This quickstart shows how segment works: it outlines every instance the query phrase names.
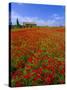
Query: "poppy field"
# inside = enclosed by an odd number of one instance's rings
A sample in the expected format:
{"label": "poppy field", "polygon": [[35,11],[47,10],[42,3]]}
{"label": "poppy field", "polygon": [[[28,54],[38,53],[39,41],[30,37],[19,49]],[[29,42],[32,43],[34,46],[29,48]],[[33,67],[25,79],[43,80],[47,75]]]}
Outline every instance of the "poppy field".
{"label": "poppy field", "polygon": [[24,86],[31,86],[46,85],[63,84],[65,83],[65,31],[64,27],[35,27],[31,28],[23,28],[11,29],[11,46],[10,44],[11,48],[11,71],[10,69],[11,73],[11,86],[13,87],[17,86],[15,87]]}

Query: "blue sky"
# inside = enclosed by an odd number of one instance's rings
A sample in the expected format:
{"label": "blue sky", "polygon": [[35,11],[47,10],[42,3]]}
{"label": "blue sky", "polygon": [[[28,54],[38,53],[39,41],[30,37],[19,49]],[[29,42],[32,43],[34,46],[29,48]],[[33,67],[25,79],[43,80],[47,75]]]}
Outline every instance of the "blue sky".
{"label": "blue sky", "polygon": [[16,19],[18,18],[20,24],[23,24],[23,22],[33,22],[37,24],[37,25],[44,26],[48,25],[49,26],[64,26],[65,22],[65,7],[63,6],[50,5],[36,4],[32,4],[18,3],[11,3],[11,18],[12,24],[16,24]]}

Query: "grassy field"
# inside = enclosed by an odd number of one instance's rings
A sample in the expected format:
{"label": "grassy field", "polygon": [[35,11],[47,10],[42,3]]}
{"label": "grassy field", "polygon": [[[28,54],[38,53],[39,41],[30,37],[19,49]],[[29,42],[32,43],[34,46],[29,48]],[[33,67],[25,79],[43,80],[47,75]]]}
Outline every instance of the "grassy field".
{"label": "grassy field", "polygon": [[34,28],[24,28],[12,29],[11,32],[11,82],[12,86],[22,86],[43,85],[60,84],[64,84],[65,82],[65,50],[64,52],[65,48],[65,44],[64,46],[65,42],[65,38],[64,31],[65,33],[64,27],[44,27],[42,28],[36,27]]}

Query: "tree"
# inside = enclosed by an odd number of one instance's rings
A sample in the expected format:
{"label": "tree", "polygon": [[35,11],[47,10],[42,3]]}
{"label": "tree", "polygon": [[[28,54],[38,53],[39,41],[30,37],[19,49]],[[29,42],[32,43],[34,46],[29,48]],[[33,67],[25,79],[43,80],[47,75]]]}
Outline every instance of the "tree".
{"label": "tree", "polygon": [[19,21],[17,17],[16,23],[17,21],[17,27],[20,27]]}

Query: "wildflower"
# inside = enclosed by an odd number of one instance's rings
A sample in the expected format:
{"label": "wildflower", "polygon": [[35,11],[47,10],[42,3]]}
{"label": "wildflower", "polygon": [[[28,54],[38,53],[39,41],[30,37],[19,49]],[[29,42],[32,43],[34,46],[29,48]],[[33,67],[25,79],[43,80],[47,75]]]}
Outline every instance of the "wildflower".
{"label": "wildflower", "polygon": [[16,81],[15,86],[17,87],[21,87],[22,86],[22,82],[18,81]]}
{"label": "wildflower", "polygon": [[32,63],[32,57],[30,57],[29,59],[28,57],[28,62]]}

